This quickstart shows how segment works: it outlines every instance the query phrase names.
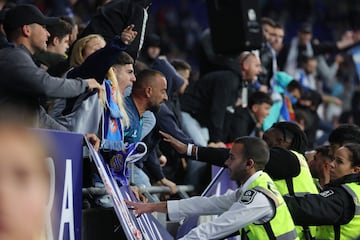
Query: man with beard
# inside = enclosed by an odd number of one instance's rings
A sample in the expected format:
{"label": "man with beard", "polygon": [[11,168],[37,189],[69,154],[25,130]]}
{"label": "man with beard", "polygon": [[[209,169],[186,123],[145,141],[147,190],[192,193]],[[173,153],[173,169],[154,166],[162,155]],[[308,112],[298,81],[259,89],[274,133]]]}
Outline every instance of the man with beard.
{"label": "man with beard", "polygon": [[[142,121],[143,113],[148,110],[155,113],[159,111],[161,103],[162,103],[168,100],[167,92],[167,80],[161,72],[153,70],[144,70],[138,74],[135,82],[134,82],[131,95],[125,98],[125,105],[128,116],[129,116],[130,124],[124,131],[124,143],[135,143],[140,141],[141,137],[143,121]],[[141,169],[143,164],[138,162],[134,167],[134,182],[136,185],[141,184],[149,185],[149,180],[145,173]]]}

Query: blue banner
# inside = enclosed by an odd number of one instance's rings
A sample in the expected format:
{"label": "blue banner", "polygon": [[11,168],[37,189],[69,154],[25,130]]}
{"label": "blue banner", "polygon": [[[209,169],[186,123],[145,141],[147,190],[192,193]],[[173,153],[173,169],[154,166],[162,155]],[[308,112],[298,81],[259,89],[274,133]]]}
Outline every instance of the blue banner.
{"label": "blue banner", "polygon": [[101,155],[96,152],[90,143],[86,140],[87,144],[89,148],[91,157],[94,161],[97,168],[100,176],[105,186],[107,191],[111,197],[113,201],[114,208],[119,220],[123,230],[128,239],[133,240],[143,239],[148,240],[161,240],[174,239],[155,218],[150,214],[143,214],[139,217],[135,217],[133,213],[128,208],[124,200],[125,199],[135,201],[137,201],[128,186],[119,187],[111,173],[111,172],[108,166],[105,162]]}
{"label": "blue banner", "polygon": [[52,206],[51,217],[51,224],[48,224],[47,229],[47,237],[52,236],[52,239],[71,240],[81,240],[82,199],[82,151],[83,135],[65,132],[45,130],[37,130],[49,144],[50,150],[49,148],[50,155],[48,159],[51,176],[51,184],[50,205]]}

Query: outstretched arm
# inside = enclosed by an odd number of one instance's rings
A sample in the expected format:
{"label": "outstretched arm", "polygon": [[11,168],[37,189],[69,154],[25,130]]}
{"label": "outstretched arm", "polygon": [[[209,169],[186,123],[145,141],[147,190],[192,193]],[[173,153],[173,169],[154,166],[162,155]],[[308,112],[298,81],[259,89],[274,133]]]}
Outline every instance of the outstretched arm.
{"label": "outstretched arm", "polygon": [[137,32],[133,30],[134,26],[135,25],[131,25],[124,29],[120,36],[115,36],[112,42],[107,45],[103,48],[90,55],[81,65],[75,68],[68,73],[68,77],[75,78],[75,77],[88,78],[95,78],[101,85],[107,73],[111,66],[115,63],[121,52],[125,50],[131,42],[136,38]]}
{"label": "outstretched arm", "polygon": [[160,212],[167,213],[167,202],[153,203],[139,203],[126,200],[124,200],[126,204],[130,206],[129,210],[130,209],[135,211],[134,212],[135,216],[138,216],[144,213]]}
{"label": "outstretched arm", "polygon": [[162,136],[164,141],[170,143],[171,146],[180,154],[186,155],[189,157],[196,160],[209,163],[215,165],[222,167],[225,167],[224,163],[227,159],[229,155],[229,149],[223,148],[201,147],[195,146],[197,145],[192,145],[192,147],[190,150],[191,154],[187,155],[187,150],[189,145],[182,142],[172,136],[171,135],[164,132],[160,131],[161,136]]}

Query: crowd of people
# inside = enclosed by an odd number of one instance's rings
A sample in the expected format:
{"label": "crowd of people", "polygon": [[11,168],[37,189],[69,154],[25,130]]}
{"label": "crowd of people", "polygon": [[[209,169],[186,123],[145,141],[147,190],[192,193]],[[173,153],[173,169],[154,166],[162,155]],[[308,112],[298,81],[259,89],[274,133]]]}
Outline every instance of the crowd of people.
{"label": "crowd of people", "polygon": [[[202,197],[153,203],[139,203],[127,202],[137,214],[157,211],[168,213],[170,219],[180,220],[191,215],[221,215],[213,221],[201,224],[186,235],[183,239],[219,239],[238,234],[244,239],[360,239],[360,143],[358,74],[356,70],[356,52],[360,39],[356,32],[346,31],[337,42],[320,42],[312,37],[312,24],[306,22],[301,25],[295,37],[288,43],[283,42],[286,32],[281,24],[268,17],[261,18],[262,44],[260,49],[245,51],[229,56],[215,53],[211,43],[211,30],[205,29],[198,44],[200,74],[198,78],[190,80],[192,66],[183,58],[172,58],[161,55],[162,40],[159,35],[146,32],[148,25],[157,23],[147,22],[151,0],[99,1],[98,10],[85,26],[81,26],[70,16],[47,17],[33,4],[8,4],[1,10],[0,75],[0,120],[32,127],[66,131],[84,134],[94,144],[106,161],[119,185],[148,186],[155,184],[169,187],[172,198],[176,198],[177,184],[189,184],[195,186],[195,193],[200,193],[211,180],[211,165],[229,168],[231,179],[237,182],[239,188],[220,196]],[[85,161],[89,166],[84,168],[84,187],[105,187],[90,161]],[[86,206],[108,208],[113,206],[109,196],[105,195],[95,199],[91,196],[85,197]],[[133,163],[128,170],[124,161],[131,158]],[[15,132],[14,138],[20,136],[31,138],[26,134]],[[5,158],[0,155],[0,163],[6,167]],[[8,208],[0,203],[0,211]],[[9,130],[3,133],[8,139]]]}

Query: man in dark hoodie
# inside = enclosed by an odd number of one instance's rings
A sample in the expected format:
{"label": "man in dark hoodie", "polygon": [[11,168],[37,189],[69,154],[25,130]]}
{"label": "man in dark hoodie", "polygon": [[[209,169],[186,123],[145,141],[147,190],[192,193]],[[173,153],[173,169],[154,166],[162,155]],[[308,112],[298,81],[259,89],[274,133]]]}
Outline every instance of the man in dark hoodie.
{"label": "man in dark hoodie", "polygon": [[126,51],[133,59],[137,59],[138,53],[142,46],[145,30],[146,23],[148,18],[147,9],[151,4],[151,0],[114,0],[110,2],[105,4],[101,7],[99,9],[95,16],[93,16],[89,24],[80,35],[79,39],[88,35],[93,34],[98,34],[102,35],[107,42],[110,42],[113,38],[115,36],[122,32],[123,29],[131,24],[135,25],[134,31],[138,32],[138,36],[131,45]]}
{"label": "man in dark hoodie", "polygon": [[[226,108],[234,105],[239,96],[239,91],[244,87],[254,82],[256,77],[261,73],[261,65],[259,57],[250,52],[243,52],[234,60],[232,66],[228,70],[212,72],[206,75],[193,84],[189,86],[187,90],[181,98],[182,119],[184,123],[184,131],[193,139],[195,143],[201,146],[207,146],[208,140],[202,133],[199,127],[207,127],[209,132],[210,142],[223,146],[222,139],[223,130]],[[243,98],[247,98],[244,93]]]}

